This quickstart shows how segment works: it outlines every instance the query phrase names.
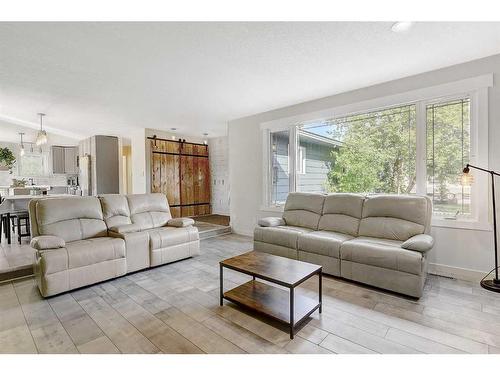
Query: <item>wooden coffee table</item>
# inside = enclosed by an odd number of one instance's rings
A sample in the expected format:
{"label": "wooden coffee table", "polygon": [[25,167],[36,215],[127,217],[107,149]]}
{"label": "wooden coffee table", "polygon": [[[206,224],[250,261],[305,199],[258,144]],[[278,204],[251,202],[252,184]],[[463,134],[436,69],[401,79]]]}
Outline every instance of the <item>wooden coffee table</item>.
{"label": "wooden coffee table", "polygon": [[[290,332],[290,338],[293,339],[295,328],[299,325],[315,311],[319,309],[320,314],[322,310],[322,270],[321,266],[282,257],[256,251],[252,251],[247,253],[220,261],[220,303],[222,307],[224,299],[243,306],[288,325]],[[231,269],[252,276],[252,280],[225,292],[223,290],[223,268]],[[318,301],[296,292],[296,287],[314,275],[318,275],[319,283]],[[286,287],[290,291],[256,280],[256,278]]]}

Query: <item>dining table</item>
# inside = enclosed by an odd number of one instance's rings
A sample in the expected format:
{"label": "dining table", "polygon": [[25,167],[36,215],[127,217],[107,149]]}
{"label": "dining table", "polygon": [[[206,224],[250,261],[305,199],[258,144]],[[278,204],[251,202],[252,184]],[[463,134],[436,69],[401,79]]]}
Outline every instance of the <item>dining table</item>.
{"label": "dining table", "polygon": [[[12,195],[2,196],[3,200],[0,204],[0,215],[6,218],[7,225],[5,229],[5,236],[8,244],[11,244],[11,235],[10,226],[11,216],[22,213],[28,211],[28,207],[29,203],[32,199],[51,198],[64,197],[72,197],[76,195],[68,194],[50,194],[48,195]],[[0,235],[1,237],[1,230]]]}

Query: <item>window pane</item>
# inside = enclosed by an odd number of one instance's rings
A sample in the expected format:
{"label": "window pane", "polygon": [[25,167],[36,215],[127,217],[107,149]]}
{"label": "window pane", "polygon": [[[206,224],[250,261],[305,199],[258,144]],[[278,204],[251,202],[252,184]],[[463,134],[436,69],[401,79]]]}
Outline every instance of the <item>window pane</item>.
{"label": "window pane", "polygon": [[[304,191],[353,192],[368,193],[414,193],[416,189],[416,109],[414,105],[408,105],[304,125],[299,134],[300,145],[306,145],[308,160],[311,155],[315,155],[315,169],[307,170],[304,177],[298,176],[298,187]],[[307,169],[310,161],[306,161]]]}
{"label": "window pane", "polygon": [[30,153],[32,152],[27,152],[26,154],[20,157],[19,174],[22,176],[41,176],[45,174],[45,154],[36,152]]}
{"label": "window pane", "polygon": [[463,167],[469,162],[470,154],[470,99],[466,99],[444,103],[436,104],[427,106],[427,194],[433,199],[435,215],[447,218],[455,218],[459,215],[467,217],[471,215],[470,187],[462,186],[460,182]]}
{"label": "window pane", "polygon": [[331,170],[332,158],[333,153],[338,147],[338,142],[332,139],[328,133],[330,125],[325,124],[310,124],[299,129],[297,133],[299,145],[297,160],[297,191],[302,192],[328,192],[328,176]]}
{"label": "window pane", "polygon": [[272,132],[270,137],[271,163],[271,204],[276,205],[284,204],[289,192],[289,144],[290,136],[289,131],[280,131],[278,132]]}

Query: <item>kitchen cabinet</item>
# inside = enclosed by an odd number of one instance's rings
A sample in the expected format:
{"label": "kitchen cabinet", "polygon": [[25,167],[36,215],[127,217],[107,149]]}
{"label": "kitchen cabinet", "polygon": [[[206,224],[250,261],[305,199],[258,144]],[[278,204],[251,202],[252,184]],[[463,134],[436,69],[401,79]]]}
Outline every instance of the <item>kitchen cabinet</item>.
{"label": "kitchen cabinet", "polygon": [[53,168],[52,172],[55,174],[64,174],[65,172],[64,157],[64,147],[60,146],[52,146],[52,164]]}
{"label": "kitchen cabinet", "polygon": [[68,174],[78,174],[78,170],[77,161],[78,151],[77,147],[65,147],[64,152],[64,157],[65,173]]}
{"label": "kitchen cabinet", "polygon": [[52,158],[53,174],[77,174],[78,172],[77,158],[78,152],[78,147],[52,146]]}

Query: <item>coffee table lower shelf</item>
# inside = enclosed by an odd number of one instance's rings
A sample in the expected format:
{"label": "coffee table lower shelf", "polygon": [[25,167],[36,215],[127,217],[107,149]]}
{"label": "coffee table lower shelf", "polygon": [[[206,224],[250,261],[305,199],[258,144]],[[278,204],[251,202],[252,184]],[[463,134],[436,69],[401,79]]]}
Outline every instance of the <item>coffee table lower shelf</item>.
{"label": "coffee table lower shelf", "polygon": [[[241,305],[288,325],[290,328],[290,335],[293,339],[294,328],[299,325],[315,311],[320,308],[321,304],[319,302],[292,290],[288,291],[256,280],[251,280],[224,293],[223,298],[234,303]],[[289,318],[293,314],[293,321]]]}

